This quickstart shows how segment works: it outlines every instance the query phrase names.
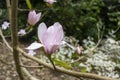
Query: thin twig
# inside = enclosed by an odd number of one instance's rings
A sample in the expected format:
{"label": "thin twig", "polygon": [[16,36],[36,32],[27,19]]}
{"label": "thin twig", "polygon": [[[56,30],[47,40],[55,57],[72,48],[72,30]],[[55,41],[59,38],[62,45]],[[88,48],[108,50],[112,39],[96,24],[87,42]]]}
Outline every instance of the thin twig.
{"label": "thin twig", "polygon": [[21,68],[22,70],[25,74],[26,75],[28,76],[29,80],[40,80],[36,78],[31,75],[26,68],[23,67]]}
{"label": "thin twig", "polygon": [[[21,66],[21,70],[25,73],[24,74],[28,76],[29,80],[40,80],[36,78],[31,75],[26,68]],[[21,64],[22,65],[23,65],[22,61]]]}
{"label": "thin twig", "polygon": [[113,34],[117,33],[120,29],[120,25],[114,32]]}
{"label": "thin twig", "polygon": [[43,68],[42,64],[41,66],[30,66],[21,64],[21,67],[30,68]]}
{"label": "thin twig", "polygon": [[79,61],[83,59],[84,57],[85,56],[80,56],[80,57],[72,62],[70,63],[74,63]]}
{"label": "thin twig", "polygon": [[2,59],[0,59],[0,63],[1,62],[6,65],[10,65],[12,64],[8,63]]}
{"label": "thin twig", "polygon": [[[105,26],[103,26],[103,29],[101,33],[101,37],[100,35],[100,31],[99,33],[98,31],[98,41],[94,48],[93,47],[91,51],[93,51],[98,47],[102,40],[105,28]],[[99,31],[99,29],[97,30]]]}
{"label": "thin twig", "polygon": [[[30,9],[24,9],[18,8],[18,11],[27,11],[27,12],[32,10]],[[45,10],[34,9],[35,11],[39,11],[39,12],[47,10],[47,8],[43,9]]]}
{"label": "thin twig", "polygon": [[12,49],[6,40],[3,34],[1,28],[0,30],[0,34],[3,40],[3,41],[10,50],[12,51]]}

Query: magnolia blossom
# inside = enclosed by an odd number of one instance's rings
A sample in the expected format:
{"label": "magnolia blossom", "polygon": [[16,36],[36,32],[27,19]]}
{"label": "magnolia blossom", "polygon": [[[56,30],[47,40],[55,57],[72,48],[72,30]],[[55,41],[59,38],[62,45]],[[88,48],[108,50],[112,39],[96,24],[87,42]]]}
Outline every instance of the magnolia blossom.
{"label": "magnolia blossom", "polygon": [[50,4],[52,4],[57,1],[55,0],[43,0],[46,2]]}
{"label": "magnolia blossom", "polygon": [[4,21],[2,25],[2,29],[5,30],[8,28],[10,23],[6,21]]}
{"label": "magnolia blossom", "polygon": [[26,33],[24,29],[19,29],[21,30],[17,33],[20,35],[25,35]]}
{"label": "magnolia blossom", "polygon": [[[64,35],[62,26],[61,25],[59,22],[57,22],[55,23],[47,29],[47,25],[46,27],[45,23],[41,23],[38,28],[38,37],[40,40],[42,44],[38,43],[30,47],[30,46],[27,48],[28,50],[33,49],[31,50],[35,49],[33,50],[40,48],[40,47],[44,47],[44,49],[46,53],[47,54],[51,54],[55,52],[59,47],[60,46]],[[38,45],[40,46],[37,46]]]}
{"label": "magnolia blossom", "polygon": [[28,23],[33,26],[38,22],[41,16],[41,12],[37,14],[36,14],[35,10],[31,11],[30,11],[28,15]]}

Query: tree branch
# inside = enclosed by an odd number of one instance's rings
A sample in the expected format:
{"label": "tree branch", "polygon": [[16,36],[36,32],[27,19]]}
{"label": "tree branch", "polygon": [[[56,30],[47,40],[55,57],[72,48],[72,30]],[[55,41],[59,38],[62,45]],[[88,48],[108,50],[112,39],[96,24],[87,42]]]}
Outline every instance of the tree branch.
{"label": "tree branch", "polygon": [[28,68],[43,68],[42,64],[41,66],[30,66],[21,64],[21,67]]}
{"label": "tree branch", "polygon": [[15,62],[16,70],[19,76],[20,80],[24,80],[24,78],[21,70],[19,56],[19,51],[17,50],[18,44],[18,39],[17,32],[18,34],[17,29],[17,11],[18,7],[17,9],[18,5],[18,0],[12,0],[11,13],[12,11],[11,18],[11,33],[13,48],[13,57]]}

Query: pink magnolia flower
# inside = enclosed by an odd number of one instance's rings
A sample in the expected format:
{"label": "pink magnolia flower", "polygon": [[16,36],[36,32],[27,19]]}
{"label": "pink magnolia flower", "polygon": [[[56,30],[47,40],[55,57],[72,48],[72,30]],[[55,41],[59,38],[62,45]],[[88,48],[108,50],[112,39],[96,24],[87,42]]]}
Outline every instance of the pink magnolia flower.
{"label": "pink magnolia flower", "polygon": [[20,35],[25,35],[26,34],[25,29],[19,29],[21,30],[17,33]]}
{"label": "pink magnolia flower", "polygon": [[[41,23],[38,28],[38,37],[40,40],[42,44],[46,53],[47,54],[51,54],[55,52],[59,47],[60,46],[64,35],[62,26],[61,25],[59,22],[57,22],[55,23],[47,29],[47,25],[46,27],[45,23]],[[43,47],[41,46],[35,47],[35,45],[30,48],[28,49],[37,49],[41,47]],[[37,43],[36,45],[40,44],[41,43]]]}
{"label": "pink magnolia flower", "polygon": [[41,12],[37,14],[36,14],[35,10],[31,11],[30,11],[28,15],[28,23],[33,26],[38,22],[41,16]]}
{"label": "pink magnolia flower", "polygon": [[47,29],[46,25],[44,24],[46,23],[41,23],[38,28],[38,37],[43,45],[44,45],[45,52],[49,54],[51,54],[55,52],[59,47],[62,41],[64,35],[62,25],[58,22],[55,23]]}
{"label": "pink magnolia flower", "polygon": [[52,4],[57,1],[55,0],[43,0],[46,2],[50,4]]}
{"label": "pink magnolia flower", "polygon": [[6,21],[4,21],[2,25],[2,29],[5,30],[8,28],[10,23]]}

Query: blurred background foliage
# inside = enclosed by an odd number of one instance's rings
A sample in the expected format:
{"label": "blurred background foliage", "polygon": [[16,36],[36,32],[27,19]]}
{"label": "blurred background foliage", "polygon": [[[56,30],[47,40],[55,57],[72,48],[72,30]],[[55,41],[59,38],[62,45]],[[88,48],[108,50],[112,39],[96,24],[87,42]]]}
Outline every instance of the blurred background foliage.
{"label": "blurred background foliage", "polygon": [[[55,22],[60,22],[63,26],[65,33],[65,35],[70,36],[72,36],[81,41],[79,42],[81,43],[83,39],[87,38],[89,36],[93,37],[95,40],[96,42],[99,38],[98,37],[98,33],[100,33],[104,31],[104,33],[103,37],[105,38],[104,34],[105,35],[109,35],[109,31],[113,30],[117,30],[118,29],[118,31],[116,31],[114,34],[118,37],[115,39],[120,39],[120,28],[119,30],[120,23],[120,0],[63,0],[56,0],[58,1],[51,6],[49,6],[42,0],[30,0],[32,5],[32,9],[36,9],[42,11],[42,12],[44,15],[40,21],[40,22],[44,22],[49,26],[53,24]],[[26,22],[28,11],[19,11],[19,19],[18,24],[19,22],[19,28],[24,28],[26,27],[27,21]],[[4,20],[8,20],[6,16],[7,15],[5,11],[4,10],[6,9],[6,5],[4,1],[2,0],[0,4],[0,9],[2,9],[2,15],[0,15],[0,24],[1,22],[1,25]],[[27,7],[25,0],[19,0],[19,8],[26,9]],[[36,25],[38,25],[37,23]],[[34,32],[36,32],[35,30]],[[31,40],[31,37],[30,38]]]}

